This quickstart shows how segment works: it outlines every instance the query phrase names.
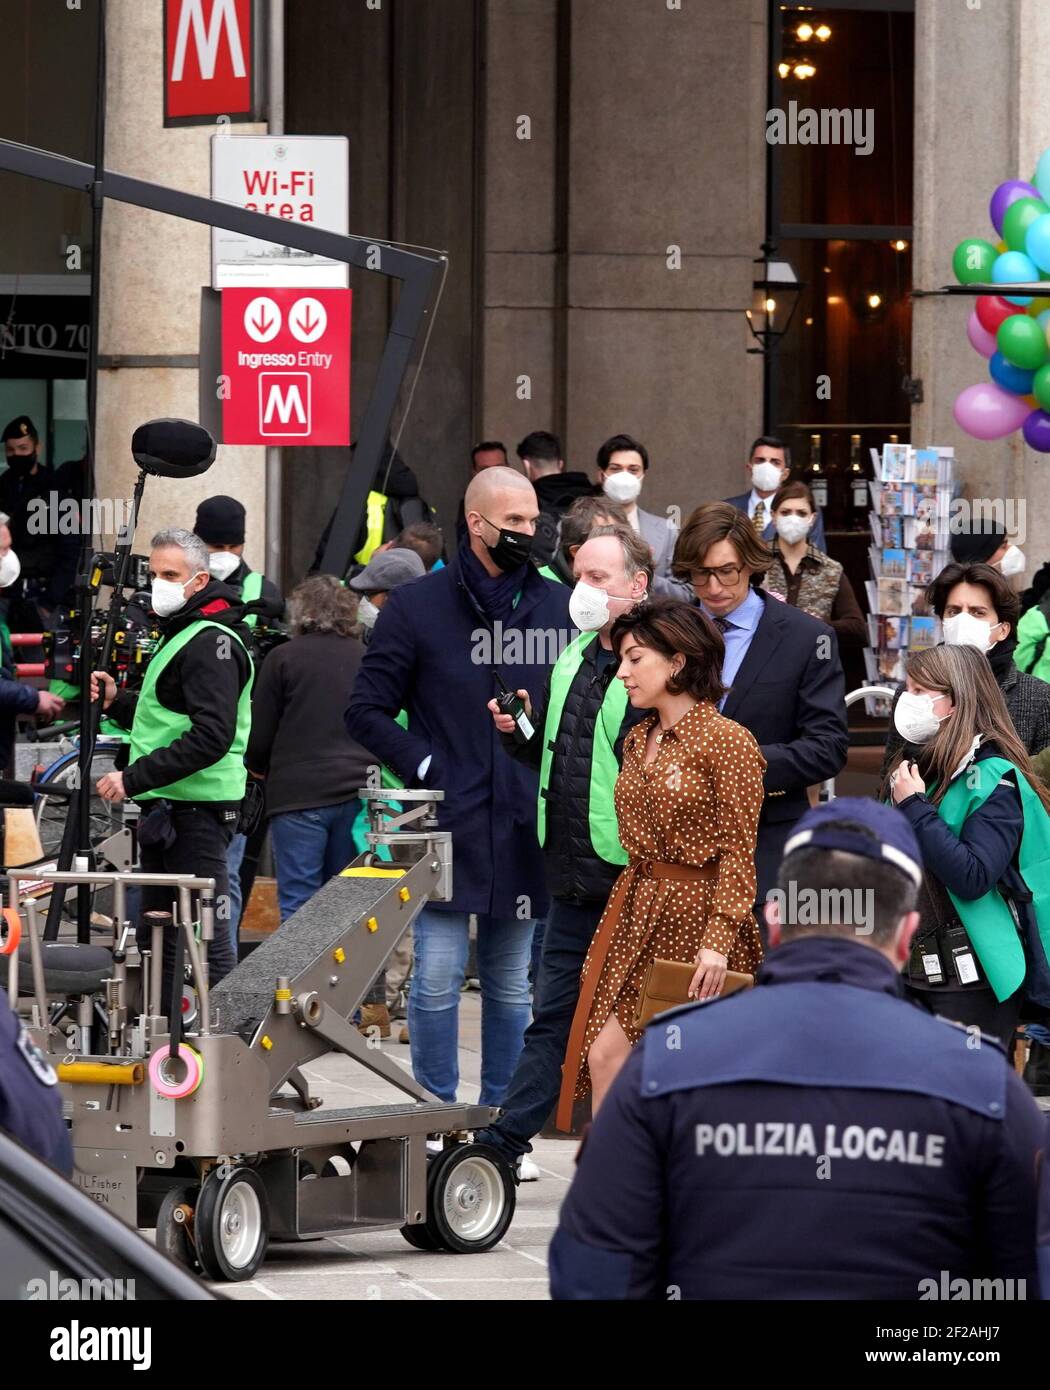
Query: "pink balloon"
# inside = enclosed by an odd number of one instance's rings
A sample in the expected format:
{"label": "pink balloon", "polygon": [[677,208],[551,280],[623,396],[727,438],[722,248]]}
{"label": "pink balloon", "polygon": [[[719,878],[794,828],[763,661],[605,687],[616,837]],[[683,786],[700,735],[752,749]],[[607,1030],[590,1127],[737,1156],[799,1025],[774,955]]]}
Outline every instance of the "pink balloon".
{"label": "pink balloon", "polygon": [[985,358],[991,358],[997,349],[997,336],[985,330],[974,309],[969,317],[967,328],[967,336],[972,346]]}
{"label": "pink balloon", "polygon": [[1033,408],[1027,399],[1008,392],[990,381],[965,388],[956,399],[953,409],[954,418],[963,430],[972,437],[987,441],[1002,438],[1021,427]]}

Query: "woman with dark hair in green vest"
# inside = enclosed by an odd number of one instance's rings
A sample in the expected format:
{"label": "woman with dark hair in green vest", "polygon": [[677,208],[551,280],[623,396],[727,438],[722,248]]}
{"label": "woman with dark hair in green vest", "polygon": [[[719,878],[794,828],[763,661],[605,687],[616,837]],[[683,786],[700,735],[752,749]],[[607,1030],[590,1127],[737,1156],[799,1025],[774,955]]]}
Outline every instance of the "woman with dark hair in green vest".
{"label": "woman with dark hair in green vest", "polygon": [[1017,735],[986,656],[970,645],[944,645],[910,654],[906,662],[907,687],[894,708],[894,723],[907,745],[888,772],[885,790],[914,827],[926,867],[919,902],[921,918],[905,973],[907,991],[934,1012],[997,1037],[1009,1051],[1025,1001],[1036,1013],[1050,1006],[1050,795],[1034,774],[1029,756]]}

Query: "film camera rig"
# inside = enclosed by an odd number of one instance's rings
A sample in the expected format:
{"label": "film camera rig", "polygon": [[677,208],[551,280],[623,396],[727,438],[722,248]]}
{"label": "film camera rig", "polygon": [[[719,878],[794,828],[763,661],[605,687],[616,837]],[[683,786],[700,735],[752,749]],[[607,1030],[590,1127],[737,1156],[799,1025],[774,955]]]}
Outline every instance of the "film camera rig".
{"label": "film camera rig", "polygon": [[[52,630],[44,634],[44,676],[50,681],[60,681],[79,690],[81,683],[81,651],[85,627],[83,605],[90,606],[90,670],[100,668],[108,616],[96,606],[94,599],[102,587],[116,591],[118,585],[119,555],[100,551],[93,556],[77,587],[78,604],[58,610]],[[115,679],[118,691],[138,689],[149,663],[163,639],[163,631],[151,605],[148,555],[131,553],[119,597],[115,591],[115,616],[107,669]],[[246,614],[256,618],[248,630],[248,645],[257,666],[272,649],[288,640],[289,634],[260,601],[246,606]]]}

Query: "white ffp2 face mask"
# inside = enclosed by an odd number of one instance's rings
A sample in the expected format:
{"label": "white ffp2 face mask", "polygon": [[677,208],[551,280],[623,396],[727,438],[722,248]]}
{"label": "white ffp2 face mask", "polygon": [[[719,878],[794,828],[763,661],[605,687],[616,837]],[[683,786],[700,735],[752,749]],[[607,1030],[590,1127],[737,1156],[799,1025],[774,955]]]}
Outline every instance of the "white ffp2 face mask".
{"label": "white ffp2 face mask", "polygon": [[940,724],[949,715],[937,716],[933,710],[934,699],[928,694],[916,694],[906,691],[899,698],[894,710],[894,723],[897,731],[905,741],[914,744],[922,744],[931,740],[937,734]]}
{"label": "white ffp2 face mask", "polygon": [[793,514],[779,515],[775,520],[775,525],[777,533],[786,544],[794,544],[802,540],[809,534],[812,524],[812,518],[806,518]]}
{"label": "white ffp2 face mask", "polygon": [[635,501],[640,494],[642,486],[641,479],[630,473],[623,471],[607,475],[603,481],[603,493],[612,500],[623,505],[628,505]]}
{"label": "white ffp2 face mask", "polygon": [[780,486],[782,477],[781,470],[775,464],[763,461],[752,466],[751,470],[753,486],[763,492],[774,491]]}
{"label": "white ffp2 face mask", "polygon": [[569,615],[573,625],[582,631],[598,631],[606,626],[610,620],[609,596],[607,592],[579,580],[575,586],[569,598]]}
{"label": "white ffp2 face mask", "polygon": [[986,653],[996,643],[991,640],[990,635],[993,625],[966,612],[961,612],[942,622],[942,629],[945,643],[949,645],[970,645]]}
{"label": "white ffp2 face mask", "polygon": [[152,581],[151,590],[151,602],[154,612],[162,618],[171,616],[183,608],[188,600],[185,591],[186,585],[191,582],[202,572],[197,572],[184,584],[157,578]]}
{"label": "white ffp2 face mask", "polygon": [[241,563],[241,557],[234,552],[224,551],[211,552],[209,559],[209,570],[212,577],[222,582],[231,576]]}
{"label": "white ffp2 face mask", "polygon": [[369,598],[362,596],[358,602],[357,616],[366,633],[371,633],[379,615],[380,610]]}
{"label": "white ffp2 face mask", "polygon": [[9,549],[0,561],[0,589],[4,589],[14,584],[20,576],[20,561],[13,549]]}
{"label": "white ffp2 face mask", "polygon": [[1005,578],[1009,578],[1023,573],[1026,567],[1026,562],[1023,552],[1018,546],[1010,544],[999,563],[998,567]]}

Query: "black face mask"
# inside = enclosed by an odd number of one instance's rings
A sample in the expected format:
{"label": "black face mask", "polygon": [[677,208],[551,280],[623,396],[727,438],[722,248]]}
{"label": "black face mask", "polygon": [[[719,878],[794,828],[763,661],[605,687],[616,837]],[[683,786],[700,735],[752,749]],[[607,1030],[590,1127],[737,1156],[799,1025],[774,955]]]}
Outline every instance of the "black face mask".
{"label": "black face mask", "polygon": [[519,568],[529,560],[533,544],[533,537],[526,533],[498,528],[481,514],[482,519],[499,531],[499,539],[495,545],[485,545],[490,557],[500,570],[507,572]]}
{"label": "black face mask", "polygon": [[36,457],[33,453],[29,455],[12,455],[7,458],[7,463],[12,472],[17,476],[26,476],[30,471],[36,462]]}

